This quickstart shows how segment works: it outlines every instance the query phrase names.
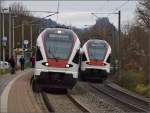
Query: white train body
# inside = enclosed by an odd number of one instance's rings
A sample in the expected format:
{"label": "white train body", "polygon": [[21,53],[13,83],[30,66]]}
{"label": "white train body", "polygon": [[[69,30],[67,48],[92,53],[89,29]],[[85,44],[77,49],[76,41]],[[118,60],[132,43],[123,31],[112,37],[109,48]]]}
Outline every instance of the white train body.
{"label": "white train body", "polygon": [[37,39],[36,48],[37,46],[36,54],[36,58],[35,69],[34,78],[37,79],[41,82],[42,79],[42,84],[48,83],[48,85],[46,84],[48,87],[57,88],[72,88],[75,84],[78,77],[79,62],[79,58],[80,42],[77,36],[72,30],[61,28],[48,28],[41,32],[38,38]]}
{"label": "white train body", "polygon": [[86,74],[84,75],[91,78],[103,78],[107,77],[107,76],[110,72],[110,60],[111,48],[109,44],[104,40],[94,39],[90,40],[88,40],[83,46],[80,51],[82,55],[81,60],[81,70],[82,74]]}

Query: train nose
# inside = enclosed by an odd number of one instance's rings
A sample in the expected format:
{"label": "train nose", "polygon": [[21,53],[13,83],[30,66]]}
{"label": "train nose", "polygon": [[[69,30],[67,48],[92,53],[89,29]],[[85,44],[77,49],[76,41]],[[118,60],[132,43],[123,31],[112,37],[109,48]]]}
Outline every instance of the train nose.
{"label": "train nose", "polygon": [[54,73],[53,77],[51,77],[51,80],[56,82],[60,82],[64,80],[64,75],[62,75],[58,73]]}
{"label": "train nose", "polygon": [[90,62],[86,62],[86,64],[91,65],[101,66],[105,66],[106,64],[102,61],[104,60],[90,60]]}
{"label": "train nose", "polygon": [[54,59],[48,59],[48,63],[50,67],[52,67],[63,68],[67,66],[65,65],[69,62],[68,61],[67,59],[63,60],[61,59],[57,59],[57,61]]}

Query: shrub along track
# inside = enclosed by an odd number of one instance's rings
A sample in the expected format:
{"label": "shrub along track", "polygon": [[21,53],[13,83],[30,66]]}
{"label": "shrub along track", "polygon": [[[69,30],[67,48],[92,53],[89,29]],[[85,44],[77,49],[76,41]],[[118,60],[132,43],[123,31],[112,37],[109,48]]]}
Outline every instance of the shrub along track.
{"label": "shrub along track", "polygon": [[89,83],[89,86],[93,88],[99,92],[100,92],[108,96],[114,98],[112,99],[116,100],[121,103],[127,106],[135,111],[145,112],[149,112],[149,101],[140,99],[134,96],[127,93],[120,91],[122,90],[117,90],[117,88],[114,88],[112,84],[111,86],[110,84],[106,82],[103,84],[99,84]]}

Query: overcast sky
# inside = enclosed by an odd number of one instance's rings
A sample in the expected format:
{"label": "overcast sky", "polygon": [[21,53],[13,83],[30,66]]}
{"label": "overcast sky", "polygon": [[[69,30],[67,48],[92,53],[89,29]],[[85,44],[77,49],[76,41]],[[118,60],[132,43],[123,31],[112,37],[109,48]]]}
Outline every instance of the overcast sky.
{"label": "overcast sky", "polygon": [[[122,24],[123,24],[129,21],[129,22],[133,22],[134,20],[136,7],[138,3],[137,1],[110,1],[106,0],[108,1],[59,1],[59,10],[60,14],[58,14],[58,18],[57,20],[57,15],[55,16],[49,17],[52,19],[60,23],[62,23],[68,25],[72,25],[78,27],[85,27],[85,25],[91,25],[95,24],[96,17],[93,16],[89,13],[96,12],[103,12],[101,13],[108,12],[114,12],[118,10],[116,9],[120,9],[121,11],[121,20]],[[22,1],[21,3],[29,10],[34,11],[57,11],[58,1]],[[111,14],[97,14],[98,17],[109,17],[110,22],[117,26],[118,19],[117,15]],[[4,1],[3,6],[5,7],[9,7],[9,3],[10,4],[14,2],[18,2],[13,0],[14,1]],[[45,13],[32,13],[36,16],[43,17],[49,14]]]}

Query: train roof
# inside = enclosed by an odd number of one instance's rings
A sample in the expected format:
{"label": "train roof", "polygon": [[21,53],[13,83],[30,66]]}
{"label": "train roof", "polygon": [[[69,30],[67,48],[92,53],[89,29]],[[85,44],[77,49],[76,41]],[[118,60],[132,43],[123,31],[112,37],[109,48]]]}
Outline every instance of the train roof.
{"label": "train roof", "polygon": [[86,42],[98,42],[96,41],[101,42],[107,43],[107,41],[106,40],[94,39],[90,39]]}
{"label": "train roof", "polygon": [[56,27],[54,28],[47,28],[43,30],[44,32],[49,31],[61,30],[61,31],[73,33],[74,32],[70,29],[62,28],[57,27],[59,28]]}
{"label": "train roof", "polygon": [[40,34],[38,38],[37,37],[37,41],[41,38],[41,34],[44,38],[45,36],[46,35],[50,33],[58,33],[72,35],[72,36],[75,35],[74,39],[75,38],[77,38],[79,41],[78,37],[74,31],[70,29],[60,28],[45,28]]}
{"label": "train roof", "polygon": [[83,47],[87,45],[89,44],[87,43],[104,43],[108,46],[110,46],[108,42],[106,40],[94,39],[89,39],[88,41],[84,43]]}

